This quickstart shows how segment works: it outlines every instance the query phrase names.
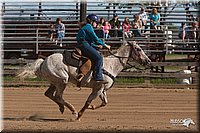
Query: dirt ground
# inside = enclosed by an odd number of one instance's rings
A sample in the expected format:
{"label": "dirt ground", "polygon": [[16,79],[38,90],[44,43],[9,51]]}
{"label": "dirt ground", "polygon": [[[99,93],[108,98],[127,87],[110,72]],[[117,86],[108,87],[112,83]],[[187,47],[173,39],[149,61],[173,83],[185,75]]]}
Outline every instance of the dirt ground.
{"label": "dirt ground", "polygon": [[[71,113],[67,108],[63,114],[60,114],[57,105],[42,94],[47,90],[44,86],[39,88],[4,88],[3,95],[4,93],[4,109],[3,120],[4,128],[3,132],[24,131],[40,132],[47,131],[45,132],[76,131],[83,131],[87,132],[100,131],[112,131],[116,132],[133,131],[184,131],[189,132],[194,131],[198,131],[198,92],[197,90],[175,89],[164,89],[142,88],[113,88],[108,91],[108,96],[109,104],[103,108],[95,110],[87,110],[80,121],[72,121],[73,117]],[[84,88],[79,92],[75,88],[71,87],[64,92],[64,99],[67,100],[73,104],[77,110],[81,109],[91,90],[88,88]],[[172,124],[172,122],[177,121],[181,122],[184,118],[191,118],[195,123],[195,125],[191,125],[187,128],[180,124]],[[96,105],[100,103],[99,97],[92,103]]]}

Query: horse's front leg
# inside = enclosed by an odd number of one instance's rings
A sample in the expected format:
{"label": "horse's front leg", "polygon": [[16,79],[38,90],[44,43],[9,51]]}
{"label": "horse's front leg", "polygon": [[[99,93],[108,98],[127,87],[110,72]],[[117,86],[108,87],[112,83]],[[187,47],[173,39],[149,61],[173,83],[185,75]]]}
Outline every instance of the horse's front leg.
{"label": "horse's front leg", "polygon": [[89,105],[88,108],[89,109],[95,110],[96,109],[106,106],[107,102],[108,104],[107,96],[105,88],[99,96],[102,102],[101,104],[97,106],[93,105]]}
{"label": "horse's front leg", "polygon": [[81,110],[79,111],[78,115],[77,120],[81,120],[80,119],[85,111],[89,106],[94,99],[101,94],[103,89],[102,86],[103,85],[99,85],[95,88],[92,88],[92,91],[87,100],[85,103],[85,104]]}
{"label": "horse's front leg", "polygon": [[58,104],[60,112],[63,114],[64,112],[64,104],[59,103],[55,98],[54,95],[54,91],[55,93],[56,87],[55,86],[51,84],[47,91],[44,93],[45,96],[49,98],[53,101]]}

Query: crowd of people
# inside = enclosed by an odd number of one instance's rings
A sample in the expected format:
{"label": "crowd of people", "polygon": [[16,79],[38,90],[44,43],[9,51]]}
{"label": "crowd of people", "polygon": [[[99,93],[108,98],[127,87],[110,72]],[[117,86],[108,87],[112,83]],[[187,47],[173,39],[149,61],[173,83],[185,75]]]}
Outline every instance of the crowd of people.
{"label": "crowd of people", "polygon": [[198,32],[200,31],[198,30],[200,25],[196,22],[198,21],[194,21],[190,24],[192,25],[187,25],[186,23],[182,22],[180,28],[179,26],[178,35],[181,40],[182,38],[182,42],[186,42],[185,41],[186,38],[188,43],[189,41],[189,39],[193,39],[193,40],[195,43],[197,39],[198,40],[199,37],[200,39],[200,36]]}
{"label": "crowd of people", "polygon": [[123,22],[120,21],[117,14],[114,14],[112,19],[110,20],[106,20],[102,17],[101,16],[100,20],[97,25],[96,29],[101,29],[103,30],[104,38],[109,38],[110,36],[115,37],[119,37],[120,35],[121,34],[119,29],[123,28],[122,29],[126,38],[135,37],[145,37],[144,33],[147,31],[148,27],[148,19],[150,19],[150,28],[155,30],[159,28],[157,28],[160,24],[160,13],[158,13],[157,8],[153,8],[152,11],[152,12],[149,16],[148,14],[145,10],[145,8],[141,7],[141,9],[139,13],[133,15],[133,19],[132,23],[129,19],[129,17],[125,17]]}
{"label": "crowd of people", "polygon": [[[129,21],[129,17],[125,17],[123,22],[120,21],[117,14],[114,14],[112,19],[110,20],[105,20],[102,16],[96,25],[95,29],[99,29],[103,31],[99,33],[103,35],[97,35],[107,39],[111,37],[119,37],[123,35],[124,34],[126,38],[137,37],[148,37],[143,33],[146,33],[147,29],[150,28],[150,32],[160,29],[160,13],[159,13],[157,8],[155,7],[154,6],[151,10],[151,14],[146,12],[144,7],[141,7],[141,9],[139,13],[133,15],[133,21]],[[179,27],[178,36],[184,43],[185,39],[189,40],[190,38],[195,39],[195,40],[199,38],[198,28],[199,26],[199,21],[193,21],[187,27],[186,23],[181,23],[181,26]],[[65,27],[60,18],[57,18],[56,23],[55,25],[51,24],[50,26],[49,35],[51,41],[55,41],[57,43],[59,40],[62,47],[62,39],[64,38],[65,34]],[[54,34],[56,35],[55,40],[54,38]],[[122,31],[124,32],[122,34],[121,30]],[[149,21],[149,26],[148,24]]]}

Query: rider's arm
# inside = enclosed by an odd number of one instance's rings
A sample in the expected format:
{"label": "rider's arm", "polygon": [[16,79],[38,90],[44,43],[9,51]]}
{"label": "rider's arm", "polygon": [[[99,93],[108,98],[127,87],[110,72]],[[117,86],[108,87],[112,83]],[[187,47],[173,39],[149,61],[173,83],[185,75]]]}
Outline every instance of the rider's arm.
{"label": "rider's arm", "polygon": [[92,43],[93,42],[94,42],[98,45],[106,46],[105,45],[105,43],[97,37],[96,33],[94,31],[93,27],[90,25],[88,25],[87,28],[89,35],[88,35]]}

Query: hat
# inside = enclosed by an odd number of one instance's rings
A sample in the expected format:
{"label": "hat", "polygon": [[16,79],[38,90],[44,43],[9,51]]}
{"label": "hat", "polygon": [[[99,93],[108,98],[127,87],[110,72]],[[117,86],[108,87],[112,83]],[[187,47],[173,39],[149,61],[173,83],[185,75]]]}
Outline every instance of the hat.
{"label": "hat", "polygon": [[145,8],[143,7],[141,7],[141,10],[145,10]]}
{"label": "hat", "polygon": [[117,17],[118,15],[116,13],[112,16],[114,17]]}

